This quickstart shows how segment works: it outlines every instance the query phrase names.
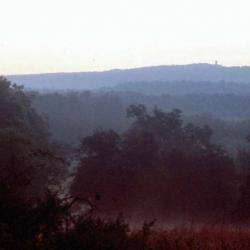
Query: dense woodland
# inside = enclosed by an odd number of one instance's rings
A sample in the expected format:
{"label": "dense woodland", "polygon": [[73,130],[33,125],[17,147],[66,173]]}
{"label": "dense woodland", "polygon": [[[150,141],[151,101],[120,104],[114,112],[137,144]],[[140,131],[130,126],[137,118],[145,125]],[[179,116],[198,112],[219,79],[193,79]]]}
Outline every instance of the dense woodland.
{"label": "dense woodland", "polygon": [[205,94],[148,96],[136,93],[120,92],[105,93],[95,92],[40,93],[28,91],[0,77],[0,165],[1,169],[0,190],[0,249],[7,249],[125,249],[250,249],[250,236],[248,231],[250,220],[250,129],[248,117],[250,97],[234,95],[211,95]]}

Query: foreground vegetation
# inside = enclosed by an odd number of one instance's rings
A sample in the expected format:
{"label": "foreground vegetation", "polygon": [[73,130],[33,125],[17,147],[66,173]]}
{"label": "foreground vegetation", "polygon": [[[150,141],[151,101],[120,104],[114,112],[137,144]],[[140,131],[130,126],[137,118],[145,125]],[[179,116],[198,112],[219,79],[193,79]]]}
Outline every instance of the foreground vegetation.
{"label": "foreground vegetation", "polygon": [[[1,249],[36,249],[40,250],[44,249],[73,250],[77,249],[96,250],[137,250],[141,249],[146,250],[167,250],[188,249],[192,250],[197,249],[219,250],[230,249],[245,250],[250,248],[250,233],[244,229],[233,229],[227,226],[208,226],[196,228],[191,226],[160,230],[154,230],[154,222],[144,223],[140,229],[131,229],[122,217],[112,221],[97,218],[89,213],[75,217],[70,213],[70,209],[73,203],[63,203],[52,194],[48,194],[46,199],[33,207],[22,205],[15,202],[11,204],[10,200],[1,205],[1,218],[0,235]],[[8,213],[5,212],[8,206]]]}

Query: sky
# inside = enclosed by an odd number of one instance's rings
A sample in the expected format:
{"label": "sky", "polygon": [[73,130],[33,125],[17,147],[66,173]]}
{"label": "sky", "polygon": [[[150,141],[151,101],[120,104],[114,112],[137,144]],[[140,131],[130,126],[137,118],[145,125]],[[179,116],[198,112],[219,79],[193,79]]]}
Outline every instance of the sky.
{"label": "sky", "polygon": [[250,22],[250,0],[244,0],[0,0],[0,75],[57,72],[101,71],[117,68],[129,68],[156,65],[165,65],[199,63],[214,63],[217,59],[220,64],[229,66],[234,65],[250,65],[250,34],[249,30]]}

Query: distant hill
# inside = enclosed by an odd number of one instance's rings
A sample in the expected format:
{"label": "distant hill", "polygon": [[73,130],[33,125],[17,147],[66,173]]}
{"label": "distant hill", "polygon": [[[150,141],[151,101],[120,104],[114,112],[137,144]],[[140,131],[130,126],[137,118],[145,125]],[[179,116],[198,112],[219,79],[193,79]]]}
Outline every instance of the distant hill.
{"label": "distant hill", "polygon": [[102,89],[103,92],[133,92],[142,94],[147,95],[160,95],[164,94],[177,95],[202,94],[211,94],[209,95],[218,94],[227,94],[246,95],[250,95],[250,84],[242,82],[241,83],[235,82],[231,82],[221,81],[217,82],[207,81],[202,81],[198,82],[194,81],[167,81],[162,82],[134,82],[119,84],[116,86]]}
{"label": "distant hill", "polygon": [[223,81],[228,82],[250,83],[250,67],[226,67],[218,65],[204,64],[191,64],[189,65],[182,65],[160,66],[138,68],[122,70],[114,70],[99,72],[64,73],[37,74],[29,75],[14,75],[6,76],[8,79],[16,83],[21,84],[28,88],[34,89],[57,90],[75,89],[80,90],[90,90],[107,87],[108,88],[124,83],[141,82],[170,82],[177,81],[206,82],[206,81],[217,82]]}

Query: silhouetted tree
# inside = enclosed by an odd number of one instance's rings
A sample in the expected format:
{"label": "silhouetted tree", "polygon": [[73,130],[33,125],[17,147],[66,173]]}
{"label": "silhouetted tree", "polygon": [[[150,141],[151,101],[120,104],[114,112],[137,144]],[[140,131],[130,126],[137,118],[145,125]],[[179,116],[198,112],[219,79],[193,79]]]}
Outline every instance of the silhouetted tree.
{"label": "silhouetted tree", "polygon": [[4,78],[0,78],[0,163],[1,174],[0,182],[17,192],[27,198],[41,194],[48,186],[50,182],[62,173],[63,165],[61,160],[52,153],[52,145],[49,140],[49,134],[48,125],[46,119],[38,114],[32,107],[30,98],[24,93],[23,88],[12,84]]}

